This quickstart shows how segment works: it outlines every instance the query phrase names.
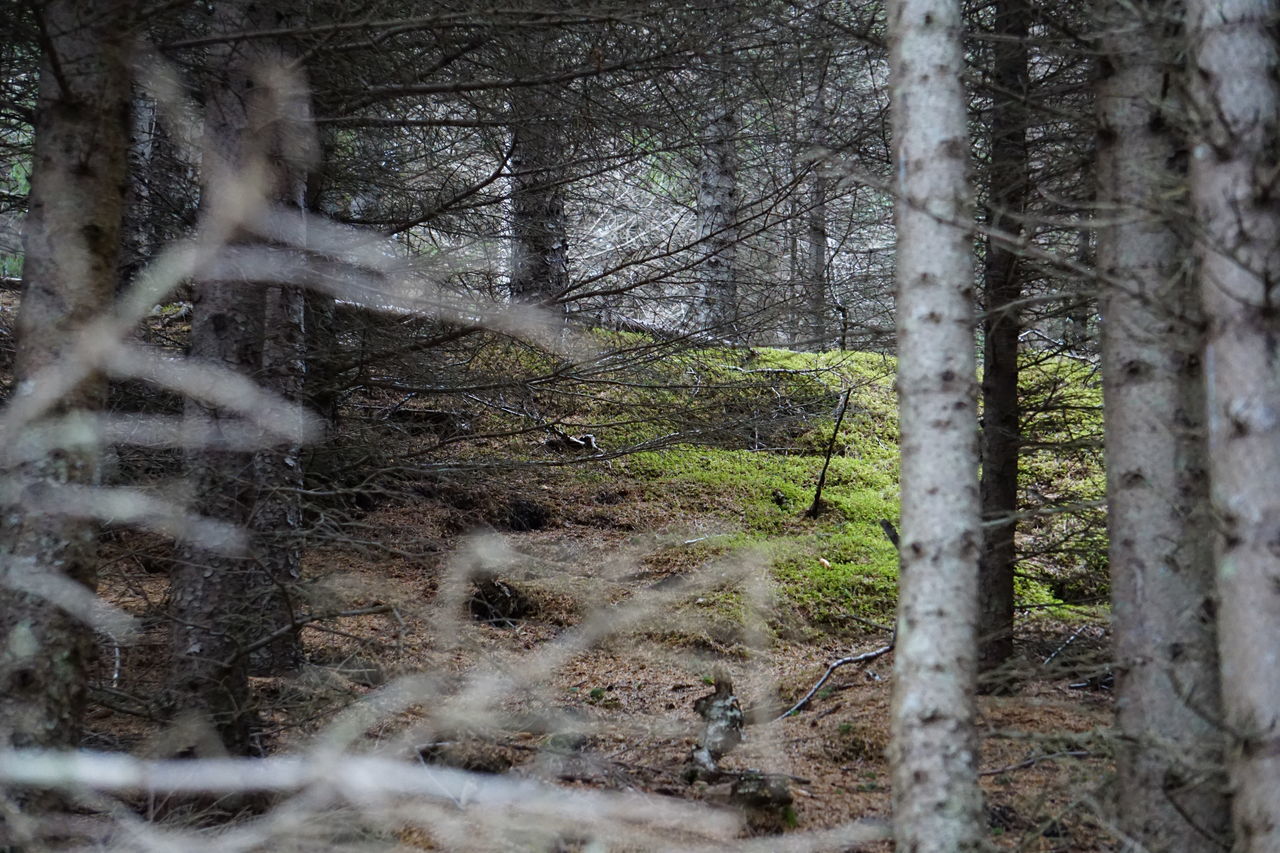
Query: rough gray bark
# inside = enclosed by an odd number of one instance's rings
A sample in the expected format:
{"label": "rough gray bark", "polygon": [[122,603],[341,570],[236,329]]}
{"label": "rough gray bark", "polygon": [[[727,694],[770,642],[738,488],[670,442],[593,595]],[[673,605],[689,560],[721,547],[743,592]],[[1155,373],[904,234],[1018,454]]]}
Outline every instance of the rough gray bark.
{"label": "rough gray bark", "polygon": [[562,171],[557,167],[564,159],[565,139],[562,126],[551,109],[547,93],[533,92],[528,95],[526,104],[519,109],[513,122],[511,166],[513,173],[512,208],[513,253],[510,291],[516,300],[531,303],[553,303],[565,294],[569,286],[567,231]]}
{"label": "rough gray bark", "polygon": [[702,134],[697,209],[698,236],[703,252],[703,260],[698,268],[701,281],[698,308],[698,325],[718,338],[733,339],[738,335],[737,249],[738,237],[737,145],[738,123],[736,110],[730,92],[727,56],[722,52],[717,62],[706,70],[710,76],[711,90]]}
{"label": "rough gray bark", "polygon": [[[1013,656],[1015,543],[1020,434],[1018,345],[1021,328],[1018,305],[1021,295],[1021,272],[1017,251],[996,237],[987,236],[984,269],[983,369],[982,392],[983,406],[981,498],[982,516],[987,523],[979,581],[979,667],[982,672],[994,671]],[[998,0],[995,9],[992,80],[996,88],[990,126],[991,150],[988,177],[988,225],[995,231],[1019,234],[1029,185],[1027,142],[1028,113],[1026,99],[1029,85],[1026,42],[1030,15],[1026,0]]]}
{"label": "rough gray bark", "polygon": [[1193,114],[1198,120],[1191,152],[1191,188],[1197,223],[1200,292],[1206,321],[1205,372],[1212,506],[1219,537],[1216,568],[1220,664],[1226,728],[1231,738],[1228,756],[1236,850],[1255,852],[1280,850],[1280,681],[1280,648],[1274,640],[1280,635],[1280,298],[1280,114],[1280,63],[1274,31],[1277,3],[1239,0],[1192,0],[1187,5]]}
{"label": "rough gray bark", "polygon": [[335,367],[337,356],[335,343],[337,335],[336,301],[333,296],[310,290],[304,293],[304,322],[307,370],[304,378],[303,397],[308,408],[320,416],[329,435],[336,431],[339,422],[338,393],[341,377]]}
{"label": "rough gray bark", "polygon": [[[33,389],[35,378],[67,357],[81,328],[107,310],[115,290],[128,140],[129,71],[127,50],[134,4],[128,0],[106,3],[83,0],[50,0],[38,10],[45,36],[36,111],[32,178],[24,240],[25,261],[14,380],[15,400]],[[56,513],[61,487],[92,485],[97,477],[101,449],[92,440],[51,450],[6,471],[0,527],[0,733],[0,747],[76,746],[85,697],[86,667],[94,646],[91,629],[57,604],[60,584],[95,586],[97,528],[91,521]],[[38,438],[50,421],[102,406],[106,379],[96,374],[80,383],[43,420],[27,426],[28,434]]]}
{"label": "rough gray bark", "polygon": [[[805,336],[807,323],[806,319],[809,287],[807,271],[808,247],[804,245],[804,234],[807,230],[806,203],[802,193],[795,193],[788,199],[788,227],[786,233],[786,254],[788,261],[788,281],[792,283],[794,289],[793,300],[795,304],[794,315],[784,332],[787,349],[799,349]],[[797,152],[792,164],[790,175],[793,184],[804,180],[801,175],[804,168],[801,153]]]}
{"label": "rough gray bark", "polygon": [[1203,434],[1203,384],[1200,369],[1200,317],[1185,250],[1168,217],[1166,199],[1183,179],[1171,167],[1180,144],[1169,117],[1173,70],[1166,64],[1169,6],[1162,0],[1134,5],[1120,0],[1099,0],[1098,19],[1104,26],[1098,90],[1098,197],[1107,225],[1098,231],[1097,255],[1102,281],[1104,385],[1109,540],[1116,677],[1116,717],[1122,736],[1117,756],[1119,826],[1126,837],[1150,852],[1223,850],[1229,812],[1222,765],[1221,701],[1215,641],[1212,540]]}
{"label": "rough gray bark", "polygon": [[982,839],[974,725],[976,674],[977,571],[981,545],[976,443],[977,425],[971,239],[972,195],[967,181],[968,137],[958,3],[941,0],[897,0],[889,5],[892,123],[896,174],[898,381],[900,400],[902,521],[900,590],[892,724],[895,839],[902,853],[978,850]]}
{"label": "rough gray bark", "polygon": [[[231,753],[250,752],[253,717],[249,702],[247,646],[292,623],[286,589],[297,576],[299,500],[302,471],[297,447],[258,451],[194,450],[186,462],[196,510],[209,517],[253,528],[253,554],[246,556],[227,555],[192,545],[183,546],[171,577],[172,647],[171,685],[178,712],[207,719]],[[298,83],[281,74],[279,53],[258,40],[217,45],[211,63],[211,89],[206,101],[204,184],[207,205],[217,205],[218,192],[262,192],[261,202],[301,203],[305,179],[307,110]],[[305,368],[302,295],[296,287],[224,279],[195,282],[190,357],[254,375],[285,397],[300,397]],[[227,1],[214,9],[220,30],[238,32],[280,24],[266,7]],[[283,669],[301,658],[296,633],[287,630],[257,658],[265,669]],[[218,423],[235,421],[235,415],[189,400],[187,418]],[[245,186],[243,176],[257,171],[265,185]],[[243,229],[236,240],[255,239]]]}
{"label": "rough gray bark", "polygon": [[[808,259],[805,286],[805,318],[808,346],[817,352],[825,349],[827,338],[827,296],[829,252],[827,200],[830,180],[820,159],[815,165],[811,178],[809,206],[805,219]],[[813,103],[810,110],[810,136],[814,156],[821,158],[827,145],[826,130],[826,83],[828,55],[825,49],[818,62],[818,71]]]}
{"label": "rough gray bark", "polygon": [[[254,573],[248,559],[187,544],[180,547],[170,578],[171,668],[170,686],[178,714],[198,717],[211,724],[229,753],[250,753],[252,720],[249,704],[247,661],[242,652],[250,636],[254,614],[248,599]],[[255,363],[260,355],[263,309],[262,290],[249,281],[203,280],[194,283],[190,358],[233,368]],[[210,518],[247,526],[256,497],[253,452],[197,448],[187,454],[186,475],[194,497],[192,509]],[[186,408],[187,420],[233,423],[235,416],[189,399]],[[234,110],[234,100],[220,95],[207,104],[211,134],[226,128],[215,124],[214,116],[226,117],[226,110]]]}
{"label": "rough gray bark", "polygon": [[[251,655],[254,673],[278,673],[295,669],[303,663],[302,641],[296,628],[290,630],[295,618],[294,593],[301,574],[302,489],[305,475],[301,445],[260,449],[254,459],[255,501],[250,520],[257,571],[252,573],[250,597],[257,603],[258,619],[252,630],[255,639],[275,636],[274,640]],[[305,295],[299,286],[273,285],[264,291],[261,383],[296,404],[303,400],[306,371]]]}
{"label": "rough gray bark", "polygon": [[[256,454],[254,469],[257,492],[251,518],[256,568],[251,594],[260,615],[253,632],[255,641],[272,635],[276,638],[250,657],[254,673],[277,673],[296,669],[303,661],[301,638],[294,624],[294,595],[301,572],[302,491],[305,473],[300,445],[264,448]],[[256,87],[263,102],[258,104],[262,126],[248,129],[266,147],[264,153],[270,164],[276,202],[293,215],[303,216],[306,208],[307,179],[317,146],[313,137],[309,88],[300,75],[280,73],[289,61],[283,48],[260,42],[255,60],[261,69],[277,69],[269,85]],[[260,382],[290,402],[301,403],[305,397],[308,362],[307,306],[305,292],[300,285],[271,284],[264,287]]]}

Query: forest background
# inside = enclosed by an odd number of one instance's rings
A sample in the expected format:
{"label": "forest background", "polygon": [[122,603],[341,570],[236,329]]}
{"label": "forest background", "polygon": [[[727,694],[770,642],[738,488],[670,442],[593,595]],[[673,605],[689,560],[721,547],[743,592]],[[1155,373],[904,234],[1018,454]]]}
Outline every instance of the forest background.
{"label": "forest background", "polygon": [[1280,610],[1280,334],[1276,6],[1265,2],[946,3],[937,0],[535,5],[158,4],[48,0],[0,6],[0,271],[5,274],[0,709],[3,841],[19,848],[182,848],[193,837],[230,848],[716,849],[749,843],[788,849],[983,849],[1276,850],[1280,845],[1280,691],[1273,657]]}

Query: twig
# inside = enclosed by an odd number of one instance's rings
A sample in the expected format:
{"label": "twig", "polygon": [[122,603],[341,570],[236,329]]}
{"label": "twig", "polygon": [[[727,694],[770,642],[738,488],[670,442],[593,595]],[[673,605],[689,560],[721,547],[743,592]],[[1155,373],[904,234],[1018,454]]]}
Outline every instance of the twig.
{"label": "twig", "polygon": [[1047,665],[1073,642],[1088,626],[1087,624],[1082,624],[1056,649],[1043,661],[1043,665]]}
{"label": "twig", "polygon": [[900,536],[894,524],[889,519],[881,519],[879,522],[881,528],[887,538],[895,548],[900,548]]}
{"label": "twig", "polygon": [[[159,721],[159,717],[154,709],[154,703],[122,690],[112,687],[90,685],[91,702],[115,712],[152,721]],[[109,701],[108,697],[115,699],[123,699],[136,704],[139,709],[132,709],[113,701]]]}
{"label": "twig", "polygon": [[1036,756],[1008,766],[980,772],[978,776],[993,776],[1016,770],[1030,767],[1042,761],[1066,757],[1072,757],[1076,758],[1089,757],[1092,753],[1083,750],[1066,751]]}
{"label": "twig", "polygon": [[825,452],[824,462],[819,476],[812,505],[805,514],[807,518],[817,518],[821,509],[821,496],[834,448],[838,438],[839,431],[848,408],[852,386],[844,392],[831,437]]}
{"label": "twig", "polygon": [[803,709],[832,675],[836,669],[849,664],[866,662],[880,657],[892,651],[895,645],[895,640],[877,649],[854,656],[839,659],[831,663],[824,674],[802,699],[788,710],[775,719],[775,722],[783,719]]}
{"label": "twig", "polygon": [[296,617],[288,625],[283,625],[264,637],[239,649],[231,661],[241,659],[255,651],[269,645],[287,634],[304,627],[316,628],[313,623],[339,618],[383,614],[395,611],[391,605],[380,605],[367,608],[323,613]]}
{"label": "twig", "polygon": [[1227,851],[1231,849],[1231,844],[1219,834],[1211,831],[1202,825],[1202,820],[1199,816],[1189,813],[1182,803],[1175,798],[1171,786],[1164,789],[1165,798],[1186,823],[1194,829],[1200,836],[1208,841],[1220,850]]}
{"label": "twig", "polygon": [[363,755],[322,753],[311,757],[293,756],[167,760],[143,760],[120,754],[86,751],[0,750],[0,784],[79,792],[85,789],[106,793],[212,794],[312,792],[357,804],[374,803],[380,797],[413,797],[423,802],[463,809],[473,808],[484,814],[518,815],[595,826],[647,825],[655,829],[696,827],[701,836],[727,841],[739,830],[736,816],[694,804],[636,794],[565,789],[547,784],[506,776],[484,774]]}

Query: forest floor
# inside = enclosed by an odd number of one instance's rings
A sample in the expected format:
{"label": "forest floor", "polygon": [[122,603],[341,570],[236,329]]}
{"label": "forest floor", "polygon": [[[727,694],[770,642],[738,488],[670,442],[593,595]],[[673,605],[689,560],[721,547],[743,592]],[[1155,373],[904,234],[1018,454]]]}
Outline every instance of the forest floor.
{"label": "forest floor", "polygon": [[[605,444],[658,447],[637,455],[585,458],[546,447],[543,432],[505,406],[458,436],[389,416],[414,414],[402,395],[371,391],[349,402],[336,446],[318,447],[308,469],[331,476],[312,491],[298,601],[307,662],[298,673],[251,678],[263,755],[312,754],[327,748],[550,783],[565,791],[625,792],[661,803],[705,803],[737,811],[732,786],[755,770],[785,781],[792,802],[747,809],[737,828],[592,824],[576,834],[563,820],[537,823],[455,803],[374,811],[369,803],[308,815],[309,836],[283,811],[287,834],[241,850],[891,850],[887,837],[891,786],[888,755],[893,652],[837,668],[801,710],[784,716],[842,658],[885,649],[891,637],[898,557],[879,526],[897,513],[897,448],[893,364],[881,356],[846,353],[803,354],[778,351],[705,353],[654,361],[661,378],[605,386],[620,399],[566,394],[554,422],[589,424]],[[1053,544],[1080,538],[1071,516],[1053,512],[1023,524],[1028,554],[1065,553],[1058,566],[1033,555],[1020,582],[1015,659],[979,700],[980,764],[988,825],[997,848],[1031,851],[1118,850],[1110,830],[1113,740],[1106,615],[1086,582],[1093,564]],[[167,576],[174,545],[154,535],[116,530],[105,538],[99,592],[143,626],[136,643],[100,647],[85,746],[143,756],[215,755],[208,732],[170,719],[163,702],[168,659]],[[744,742],[720,760],[720,776],[693,773],[690,756],[704,724],[693,708],[718,676],[729,676],[747,716]],[[1102,482],[1098,467],[1066,452],[1027,460],[1041,500],[1086,506]],[[201,816],[151,800],[127,804],[146,817],[212,834],[256,820],[213,802]],[[118,456],[119,477],[164,484],[181,473],[180,457],[145,450]],[[673,410],[722,442],[695,447],[657,443]],[[1055,399],[1088,386],[1067,364],[1037,367],[1042,396]],[[824,451],[834,448],[819,517],[807,517]],[[830,412],[841,388],[856,393],[834,438]],[[1076,419],[1047,425],[1077,446],[1090,429]],[[158,405],[149,389],[121,389],[132,405]],[[473,401],[440,399],[432,405],[474,409]],[[545,401],[530,397],[523,405],[536,414]],[[522,362],[506,353],[500,373]]]}
{"label": "forest floor", "polygon": [[[833,660],[883,647],[890,637],[861,620],[813,619],[776,594],[766,562],[749,547],[710,544],[726,534],[726,497],[708,494],[702,508],[618,461],[506,472],[499,483],[424,488],[415,498],[388,498],[306,555],[307,612],[346,614],[310,624],[304,634],[309,664],[300,675],[254,679],[268,752],[303,750],[328,733],[347,707],[380,708],[361,724],[356,749],[488,773],[509,773],[562,785],[725,803],[728,782],[689,780],[689,757],[702,723],[692,708],[718,670],[730,674],[748,718],[745,742],[720,762],[726,772],[754,769],[788,776],[793,804],[770,817],[754,814],[746,831],[770,849],[785,849],[782,838],[860,820],[871,835],[884,832],[890,813],[889,742],[892,654],[839,668],[800,713],[777,719],[818,681]],[[1019,618],[1016,660],[996,693],[979,699],[980,762],[988,825],[999,848],[1033,851],[1110,851],[1111,699],[1105,687],[1106,626],[1092,621],[1059,621],[1030,610]],[[165,729],[126,707],[161,684],[165,639],[163,549],[146,537],[129,534],[110,543],[102,593],[150,626],[141,643],[102,651],[89,745],[154,754],[166,741]],[[441,828],[408,822],[366,837],[371,849],[656,849],[637,836],[592,847],[587,841],[496,831],[451,836]],[[884,841],[808,849],[889,850]],[[409,699],[373,701],[399,685],[413,687]]]}

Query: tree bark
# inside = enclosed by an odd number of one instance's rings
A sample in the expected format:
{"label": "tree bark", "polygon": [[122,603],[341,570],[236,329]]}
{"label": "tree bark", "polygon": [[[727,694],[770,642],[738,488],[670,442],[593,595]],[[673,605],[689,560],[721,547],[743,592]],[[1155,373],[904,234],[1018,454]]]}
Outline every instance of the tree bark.
{"label": "tree bark", "polygon": [[[295,621],[294,593],[301,576],[302,538],[302,493],[305,472],[301,445],[293,444],[263,449],[256,453],[254,469],[256,492],[251,522],[257,571],[253,572],[251,599],[257,602],[258,618],[253,633],[260,637],[279,636],[250,656],[254,674],[274,674],[295,670],[303,663],[303,650],[298,629],[287,630]],[[261,382],[294,404],[303,402],[306,362],[305,293],[299,286],[271,285],[264,293]]]}
{"label": "tree bark", "polygon": [[[204,449],[191,452],[186,463],[198,510],[209,517],[252,528],[253,553],[246,557],[214,552],[195,545],[184,546],[171,580],[173,670],[170,682],[179,711],[208,719],[230,753],[250,752],[253,721],[248,692],[246,646],[293,622],[287,590],[298,574],[301,470],[300,448],[286,447],[253,451]],[[211,67],[212,88],[206,100],[206,152],[202,178],[207,197],[223,191],[261,192],[260,205],[283,202],[297,211],[301,206],[310,147],[305,87],[285,74],[279,50],[261,42],[231,42],[218,46]],[[304,305],[301,292],[292,285],[265,285],[250,280],[202,280],[195,283],[190,357],[253,375],[286,398],[300,399],[305,373]],[[225,33],[279,26],[282,21],[264,6],[227,1],[215,9],[218,25]],[[298,663],[301,655],[296,632],[286,632],[254,659],[262,670],[280,670]],[[231,423],[237,416],[191,400],[186,408],[189,419]],[[258,171],[266,185],[246,187],[244,176]],[[243,229],[236,240],[257,240]]]}
{"label": "tree bark", "polygon": [[1172,167],[1180,145],[1169,115],[1173,72],[1166,62],[1171,21],[1161,18],[1165,3],[1099,0],[1097,17],[1103,27],[1098,95],[1098,199],[1108,225],[1098,231],[1098,267],[1102,275],[1103,346],[1109,541],[1116,676],[1116,718],[1122,737],[1117,755],[1119,825],[1125,836],[1150,851],[1212,851],[1226,848],[1228,805],[1222,768],[1221,702],[1215,634],[1212,543],[1203,430],[1203,382],[1200,370],[1201,321],[1185,250],[1168,216],[1166,200],[1184,179]]}
{"label": "tree bark", "polygon": [[[251,636],[255,613],[248,600],[254,573],[248,558],[185,544],[180,547],[170,579],[171,649],[171,689],[178,714],[197,717],[210,724],[230,754],[250,754],[253,719],[249,699],[247,660],[242,653]],[[235,369],[255,362],[260,353],[263,314],[262,291],[251,282],[204,280],[194,283],[190,358]],[[188,452],[185,473],[195,498],[192,509],[204,516],[243,526],[248,525],[256,496],[254,454],[250,451],[203,449]],[[233,415],[188,399],[185,416],[190,422],[208,421],[212,427],[237,421]]]}
{"label": "tree bark", "polygon": [[[24,241],[25,261],[14,380],[15,399],[31,391],[41,373],[55,368],[69,354],[84,326],[108,309],[115,291],[128,141],[129,89],[128,46],[134,8],[130,0],[103,3],[84,0],[50,0],[39,8],[44,41],[35,124],[33,168]],[[91,590],[95,587],[97,526],[91,521],[57,513],[61,488],[96,483],[101,450],[91,436],[79,444],[58,446],[8,468],[0,525],[0,748],[76,747],[86,688],[86,668],[93,649],[93,631],[59,602],[75,595],[63,587],[69,584]],[[37,438],[56,421],[102,407],[106,378],[97,373],[76,386],[54,410],[25,430]]]}
{"label": "tree bark", "polygon": [[729,89],[728,50],[723,46],[717,59],[705,69],[711,79],[711,92],[702,134],[697,209],[698,235],[704,256],[699,267],[701,282],[698,310],[699,326],[718,338],[733,340],[739,336],[738,319],[737,259],[738,227],[737,153],[738,117]]}
{"label": "tree bark", "polygon": [[[992,672],[1013,656],[1014,578],[1016,563],[1016,520],[1020,435],[1018,344],[1021,330],[1018,303],[1022,294],[1018,252],[996,237],[987,236],[984,270],[983,368],[982,391],[983,407],[981,496],[982,516],[986,524],[979,583],[979,671]],[[998,0],[995,9],[995,41],[992,76],[995,90],[990,127],[989,205],[988,224],[995,231],[1019,234],[1029,186],[1027,142],[1028,113],[1026,102],[1029,87],[1026,42],[1030,15],[1026,0]]]}
{"label": "tree bark", "polygon": [[[255,640],[272,635],[277,638],[250,656],[253,674],[274,674],[294,670],[304,662],[301,636],[293,625],[295,617],[294,594],[301,575],[302,492],[305,475],[301,445],[259,449],[255,459],[256,499],[250,520],[256,568],[251,594],[260,615],[255,627]],[[314,140],[309,87],[299,73],[284,73],[291,60],[281,44],[258,43],[256,62],[272,78],[268,86],[256,86],[268,102],[259,106],[262,125],[248,131],[267,138],[267,156],[274,185],[274,201],[290,214],[306,218],[307,177],[319,144]],[[264,286],[260,382],[287,400],[299,405],[305,400],[308,363],[307,294],[300,285],[274,284]]]}
{"label": "tree bark", "polygon": [[[339,394],[342,381],[339,368],[337,301],[332,294],[313,289],[304,290],[303,320],[305,357],[305,371],[302,388],[302,399],[307,407],[321,418],[325,426],[326,439],[336,433],[339,425]],[[303,209],[307,217],[322,216],[322,205],[329,177],[323,165],[329,161],[333,134],[319,135],[316,167],[307,173],[304,189]],[[323,110],[324,106],[318,104],[316,109]]]}
{"label": "tree bark", "polygon": [[810,112],[810,133],[814,163],[809,205],[806,217],[806,231],[808,254],[808,272],[805,291],[805,315],[807,330],[807,346],[813,351],[822,351],[827,343],[828,228],[828,210],[827,203],[829,179],[821,159],[827,144],[826,131],[826,84],[828,53],[824,50],[818,61],[816,88]]}
{"label": "tree bark", "polygon": [[1274,32],[1277,3],[1236,0],[1191,0],[1187,6],[1193,112],[1199,119],[1191,157],[1191,190],[1198,226],[1199,285],[1206,320],[1205,371],[1212,506],[1219,533],[1216,561],[1220,663],[1226,727],[1231,737],[1228,766],[1234,796],[1232,813],[1236,850],[1258,853],[1280,849],[1280,678],[1280,652],[1274,639],[1280,635],[1280,414],[1280,211],[1275,200],[1280,191],[1280,66]]}
{"label": "tree bark", "polygon": [[564,296],[568,289],[568,239],[563,185],[564,175],[558,165],[563,160],[566,141],[561,126],[552,113],[548,94],[536,91],[529,92],[528,105],[519,109],[512,128],[512,151],[511,164],[513,172],[512,213],[513,248],[511,282],[512,297],[518,301],[530,303],[553,303]]}
{"label": "tree bark", "polygon": [[897,183],[897,274],[902,516],[900,592],[892,722],[895,832],[898,850],[911,853],[979,850],[982,839],[974,725],[976,666],[977,575],[981,544],[976,443],[977,425],[971,240],[972,194],[967,182],[968,140],[959,4],[942,0],[897,0],[889,5],[892,122]]}

